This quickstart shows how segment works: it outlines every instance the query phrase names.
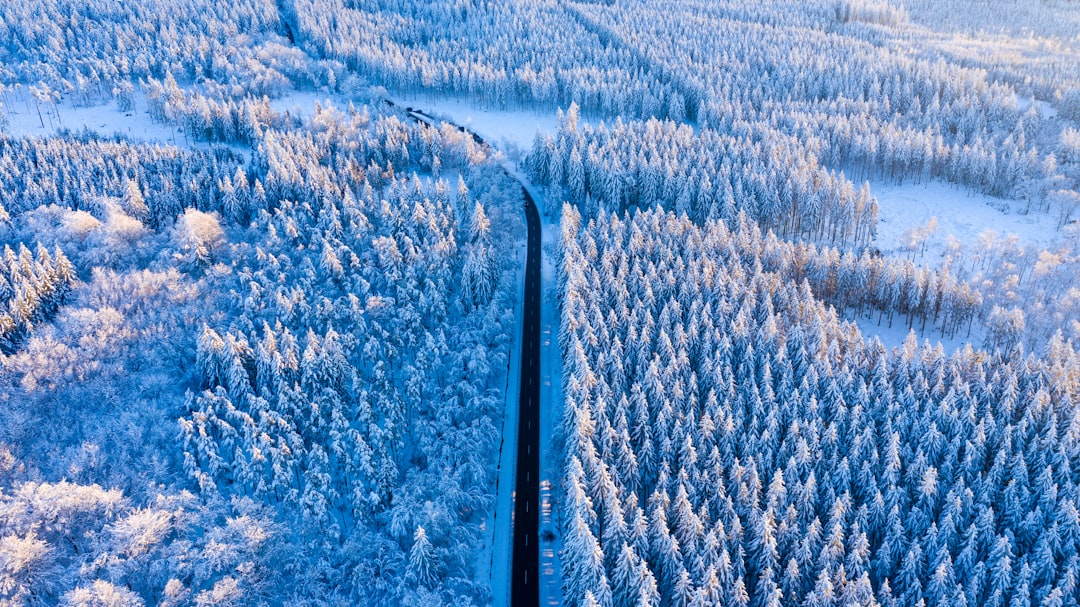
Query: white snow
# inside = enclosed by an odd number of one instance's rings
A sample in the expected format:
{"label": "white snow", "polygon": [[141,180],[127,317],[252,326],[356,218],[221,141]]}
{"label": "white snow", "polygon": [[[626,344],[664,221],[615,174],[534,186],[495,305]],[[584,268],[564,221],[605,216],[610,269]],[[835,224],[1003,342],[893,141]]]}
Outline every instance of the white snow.
{"label": "white snow", "polygon": [[537,130],[546,133],[554,133],[557,129],[557,120],[555,112],[543,112],[520,109],[508,110],[501,110],[486,108],[475,102],[455,97],[434,97],[424,94],[423,99],[395,98],[395,103],[405,106],[415,106],[433,117],[449,120],[476,132],[494,147],[502,151],[512,160],[516,160],[515,152],[526,153],[530,150]]}
{"label": "white snow", "polygon": [[34,136],[51,136],[63,128],[78,132],[85,128],[106,136],[118,133],[135,140],[184,145],[187,138],[174,126],[156,122],[150,117],[141,98],[136,101],[136,109],[131,112],[122,112],[114,102],[85,107],[77,107],[62,100],[55,108],[50,104],[42,104],[40,120],[35,104],[22,90],[9,92],[0,97],[7,120],[7,133],[15,137]]}
{"label": "white snow", "polygon": [[[9,91],[0,97],[8,123],[6,132],[13,136],[51,136],[64,127],[74,132],[85,128],[106,136],[117,133],[134,140],[192,146],[209,144],[192,142],[177,126],[154,121],[147,112],[143,98],[136,94],[135,111],[124,112],[119,109],[115,101],[89,106],[78,107],[64,101],[60,102],[56,109],[59,115],[58,121],[52,104],[42,104],[40,120],[35,104],[24,90]],[[315,104],[344,109],[349,102],[339,95],[329,95],[323,92],[294,90],[270,101],[270,105],[275,111],[292,115],[306,121],[313,116]]]}
{"label": "white snow", "polygon": [[505,409],[500,447],[495,515],[492,527],[491,553],[488,559],[488,579],[492,594],[492,605],[502,607],[509,605],[509,559],[503,556],[510,555],[514,482],[516,470],[521,364],[521,354],[523,330],[523,306],[519,296],[523,291],[526,248],[526,240],[523,233],[515,245],[517,272],[514,290],[515,298],[515,320],[513,340],[508,361],[509,365],[504,397]]}
{"label": "white snow", "polygon": [[1025,206],[1025,202],[995,198],[981,194],[967,192],[962,188],[937,181],[932,181],[919,185],[908,183],[900,185],[871,182],[871,192],[876,196],[879,206],[879,224],[875,244],[884,254],[911,258],[913,253],[905,235],[910,230],[928,226],[932,218],[936,220],[936,228],[927,238],[924,252],[914,251],[914,261],[933,267],[939,266],[949,249],[951,236],[955,241],[953,245],[974,246],[980,234],[986,230],[992,230],[1000,236],[1015,234],[1021,246],[1050,247],[1061,238],[1055,219],[1047,214],[1035,211],[1025,215],[1021,213]]}
{"label": "white snow", "polygon": [[[545,214],[541,214],[543,256],[542,260],[541,361],[541,397],[540,430],[541,456],[541,518],[540,523],[541,545],[541,604],[556,606],[561,604],[561,564],[558,556],[562,541],[554,491],[560,484],[561,461],[553,443],[554,426],[561,415],[563,402],[561,354],[558,341],[559,314],[553,253],[559,237],[559,225]],[[538,209],[544,209],[544,200],[539,191],[519,175],[533,197]],[[555,539],[551,541],[544,540],[553,534]]]}
{"label": "white snow", "polygon": [[1017,95],[1017,110],[1022,113],[1026,112],[1033,104],[1037,104],[1037,109],[1040,115],[1046,118],[1053,118],[1058,115],[1058,111],[1047,101],[1039,99],[1029,96]]}
{"label": "white snow", "polygon": [[348,102],[338,95],[330,95],[322,92],[310,91],[297,91],[293,90],[275,99],[270,99],[270,107],[277,112],[299,117],[306,122],[314,115],[314,107],[317,102],[324,107],[334,107],[344,110],[347,106]]}
{"label": "white snow", "polygon": [[[483,137],[492,147],[501,152],[511,161],[516,162],[531,149],[536,132],[553,133],[557,131],[557,118],[555,113],[520,109],[512,110],[495,110],[462,98],[424,94],[420,96],[387,94],[383,95],[402,109],[409,107],[419,110],[437,120],[445,120],[467,128]],[[270,101],[271,108],[279,112],[286,112],[306,120],[312,116],[315,103],[344,109],[351,100],[345,96],[313,91],[292,91]],[[357,102],[370,103],[372,99],[362,99]]]}
{"label": "white snow", "polygon": [[906,322],[906,318],[898,314],[894,316],[892,325],[890,328],[887,314],[882,315],[880,322],[876,311],[867,316],[853,317],[852,311],[848,310],[842,316],[845,320],[854,321],[863,336],[868,339],[875,336],[890,350],[901,347],[911,331],[914,331],[920,345],[926,340],[933,344],[941,343],[947,355],[961,349],[969,343],[976,347],[980,347],[985,333],[981,323],[974,323],[969,334],[966,328],[953,337],[946,335],[943,339],[940,330],[927,326],[926,331],[920,331],[920,324],[917,320],[909,330]]}
{"label": "white snow", "polygon": [[[1033,247],[1037,250],[1053,249],[1064,240],[1054,217],[1036,210],[1023,214],[1026,204],[1022,201],[1000,199],[982,194],[970,193],[959,187],[937,181],[918,185],[909,183],[901,185],[871,182],[871,190],[878,200],[880,220],[875,244],[885,255],[912,259],[918,264],[930,267],[939,267],[950,252],[959,249],[971,250],[977,247],[980,235],[991,230],[1001,239],[1015,234],[1017,245],[1024,248]],[[877,336],[889,348],[901,346],[909,332],[906,322],[898,317],[889,328],[887,318],[879,324],[876,315],[852,319],[850,311],[844,317],[856,322],[864,336]],[[976,321],[969,335],[966,329],[955,336],[942,338],[940,331],[929,327],[921,333],[917,322],[914,328],[920,341],[941,342],[947,352],[958,350],[968,343],[980,347],[983,337],[983,327]],[[925,243],[912,246],[911,234],[922,230]]]}

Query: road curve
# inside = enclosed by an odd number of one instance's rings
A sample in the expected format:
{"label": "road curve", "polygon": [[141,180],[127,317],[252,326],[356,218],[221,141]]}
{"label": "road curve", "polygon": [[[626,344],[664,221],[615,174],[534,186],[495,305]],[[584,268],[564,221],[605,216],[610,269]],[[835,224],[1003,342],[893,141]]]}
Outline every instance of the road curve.
{"label": "road curve", "polygon": [[[515,488],[513,496],[513,537],[512,541],[510,603],[514,607],[540,607],[540,561],[539,538],[540,503],[540,368],[541,308],[541,226],[538,211],[531,195],[522,182],[521,187],[528,234],[523,300],[523,325],[519,403],[518,433]],[[413,120],[435,126],[438,122],[423,111],[408,106],[405,111]],[[462,132],[469,135],[480,145],[487,145],[482,137],[460,125],[453,125]],[[396,107],[395,102],[383,100],[389,107]]]}

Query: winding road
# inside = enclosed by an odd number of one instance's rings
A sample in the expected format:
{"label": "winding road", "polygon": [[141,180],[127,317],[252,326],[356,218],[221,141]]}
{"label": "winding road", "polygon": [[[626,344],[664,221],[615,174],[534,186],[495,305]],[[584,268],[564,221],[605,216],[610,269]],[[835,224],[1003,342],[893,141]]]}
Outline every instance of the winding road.
{"label": "winding road", "polygon": [[[521,364],[515,489],[513,495],[513,529],[510,590],[510,604],[514,607],[540,607],[540,559],[539,530],[541,498],[540,491],[540,440],[541,298],[541,224],[535,202],[525,186],[521,183],[528,235],[523,300],[523,325]],[[423,111],[408,106],[405,110],[413,120],[435,126],[437,121]],[[487,145],[482,137],[460,125],[455,125],[461,132],[470,135],[478,144]],[[396,107],[395,102],[383,100],[389,107]]]}

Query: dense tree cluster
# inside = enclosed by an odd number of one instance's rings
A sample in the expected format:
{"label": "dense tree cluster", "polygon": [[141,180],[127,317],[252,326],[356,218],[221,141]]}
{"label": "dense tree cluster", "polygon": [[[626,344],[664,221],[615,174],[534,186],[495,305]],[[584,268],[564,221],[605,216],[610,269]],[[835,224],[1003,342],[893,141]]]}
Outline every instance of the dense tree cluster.
{"label": "dense tree cluster", "polygon": [[866,186],[858,190],[843,174],[827,171],[795,140],[772,131],[750,132],[735,138],[710,129],[698,132],[672,121],[618,122],[611,126],[578,125],[576,105],[569,108],[555,136],[537,137],[527,163],[534,178],[541,184],[555,186],[554,193],[565,192],[570,200],[583,201],[582,211],[590,217],[599,209],[616,214],[632,207],[650,208],[655,205],[687,215],[694,220],[721,219],[732,221],[742,212],[785,237],[819,240],[854,247],[867,246],[873,239],[877,222],[877,203]]}
{"label": "dense tree cluster", "polygon": [[198,140],[231,143],[255,144],[267,128],[283,130],[289,126],[286,117],[274,111],[270,106],[269,97],[263,96],[260,100],[250,96],[239,99],[228,98],[220,99],[193,91],[183,91],[169,72],[163,83],[151,77],[144,87],[147,110],[154,119],[178,125],[191,137]]}
{"label": "dense tree cluster", "polygon": [[[269,0],[242,0],[237,2],[140,0],[126,3],[61,0],[46,2],[17,0],[0,5],[0,80],[10,84],[43,82],[52,89],[87,101],[112,95],[114,86],[148,77],[162,78],[170,71],[189,80],[212,79],[222,83],[245,85],[283,77],[279,69],[292,76],[287,62],[262,61],[260,55],[278,55],[276,48],[288,54],[275,35],[281,28],[276,4]],[[278,72],[275,76],[266,75],[267,71]]]}
{"label": "dense tree cluster", "polygon": [[0,262],[0,348],[10,351],[24,336],[32,331],[35,324],[50,319],[70,290],[76,277],[74,267],[61,250],[56,249],[51,253],[39,244],[36,254],[20,243],[18,252],[5,245]]}
{"label": "dense tree cluster", "polygon": [[[184,92],[167,73],[163,84],[151,79],[152,107],[165,121],[183,121],[193,137],[252,143],[248,155],[223,147],[189,149],[81,134],[42,139],[0,138],[0,195],[6,207],[0,272],[16,324],[5,336],[1,393],[6,405],[0,436],[32,470],[28,478],[73,481],[63,489],[90,497],[95,483],[122,489],[131,501],[86,529],[69,519],[50,524],[61,534],[85,534],[106,542],[127,511],[151,508],[158,482],[173,490],[199,489],[184,508],[217,508],[194,527],[164,527],[166,539],[127,574],[109,546],[71,547],[77,557],[63,556],[29,527],[1,540],[31,551],[1,567],[0,597],[74,604],[221,604],[313,598],[376,605],[426,601],[483,603],[490,592],[476,573],[475,559],[491,516],[511,316],[509,261],[520,193],[477,141],[450,126],[423,127],[384,111],[316,107],[307,121],[271,112],[265,100],[237,102],[214,91]],[[254,509],[281,528],[259,540],[259,557],[201,555],[202,543],[225,550],[215,535],[229,509]],[[218,563],[198,574],[154,563],[184,560]],[[315,548],[292,559],[279,557],[290,545],[311,545]],[[48,414],[78,423],[41,425]],[[37,255],[16,244],[41,241]],[[285,568],[278,577],[267,574],[270,561]]]}
{"label": "dense tree cluster", "polygon": [[[1080,32],[1080,17],[1065,0],[1027,1],[998,6],[995,11],[982,11],[977,0],[907,0],[904,4],[913,24],[942,32],[961,34],[965,40],[977,42],[965,48],[946,43],[940,47],[946,54],[968,65],[985,69],[992,77],[1011,83],[1024,94],[1052,101],[1057,97],[1057,91],[1067,93],[1080,78],[1080,66],[1066,59],[1077,52],[1076,40]],[[1011,53],[1002,45],[1006,41],[1015,48],[1045,49],[1041,52]],[[918,28],[913,28],[910,44],[917,44]]]}
{"label": "dense tree cluster", "polygon": [[17,475],[17,462],[6,449],[0,452],[0,558],[0,600],[9,605],[64,605],[70,607],[141,607],[145,605],[228,604],[272,599],[274,566],[286,566],[291,557],[280,550],[279,538],[284,532],[268,511],[249,500],[204,504],[189,492],[162,495],[142,508],[118,490],[63,481],[51,483],[22,480],[11,483],[7,477]]}
{"label": "dense tree cluster", "polygon": [[[588,114],[687,120],[740,140],[793,138],[818,164],[857,171],[860,177],[903,179],[944,178],[990,194],[1043,199],[1062,175],[1051,159],[1054,134],[1061,130],[1031,101],[1036,95],[1058,105],[1068,115],[1077,74],[1064,74],[1048,82],[1047,72],[1062,61],[1044,60],[1033,70],[1035,81],[1009,56],[995,62],[949,61],[947,52],[924,53],[925,45],[939,42],[908,24],[905,10],[889,2],[783,2],[749,7],[740,2],[606,3],[461,2],[450,5],[390,1],[358,4],[335,0],[300,0],[293,8],[301,40],[311,49],[397,91],[460,93],[497,106],[576,103]],[[939,10],[920,6],[922,19]],[[764,155],[757,162],[780,165]]]}
{"label": "dense tree cluster", "polygon": [[[268,133],[252,164],[275,202],[272,212],[261,210],[250,227],[261,238],[233,261],[238,269],[230,287],[239,299],[224,326],[200,328],[196,361],[203,390],[192,396],[180,425],[187,469],[205,493],[246,496],[283,508],[303,528],[337,548],[362,539],[384,553],[385,564],[360,585],[346,584],[332,590],[354,604],[395,604],[418,592],[482,600],[488,590],[474,582],[473,558],[482,536],[480,525],[493,507],[493,467],[503,400],[499,383],[508,355],[510,269],[504,262],[510,242],[507,230],[493,231],[487,212],[504,222],[513,220],[497,206],[486,212],[484,201],[512,199],[512,188],[482,156],[462,150],[474,140],[456,132],[408,125],[393,118],[319,111],[310,130]],[[448,160],[443,169],[465,171],[477,188],[394,174],[424,156],[437,148]],[[375,566],[350,556],[355,566]]]}
{"label": "dense tree cluster", "polygon": [[[269,100],[293,88],[465,96],[490,108],[566,108],[555,134],[537,137],[526,168],[555,198],[568,197],[558,262],[565,405],[557,440],[563,455],[561,562],[567,604],[612,606],[910,606],[1067,607],[1080,601],[1080,510],[1077,506],[1078,354],[1062,333],[1080,337],[1079,243],[1039,252],[991,234],[949,251],[934,271],[907,259],[883,258],[873,248],[879,209],[865,181],[948,180],[975,191],[1025,199],[1067,228],[1080,206],[1080,80],[1074,11],[1057,20],[1064,0],[1012,2],[1006,26],[976,0],[595,1],[210,0],[13,0],[0,3],[0,96],[58,124],[62,104],[93,105],[112,97],[122,112],[146,111],[193,140],[228,146],[143,144],[86,133],[0,140],[0,604],[137,605],[283,604],[485,604],[491,597],[476,563],[492,523],[494,472],[512,319],[511,268],[519,192],[482,144],[451,126],[423,127],[386,108],[315,108],[308,119],[274,111]],[[952,354],[911,339],[892,353],[837,317],[846,313],[955,337],[979,319],[983,349]],[[950,31],[1000,30],[995,50]]]}
{"label": "dense tree cluster", "polygon": [[565,454],[562,557],[565,598],[569,605],[1076,605],[1079,596],[1080,512],[1077,508],[1078,355],[1071,343],[1052,338],[1041,358],[1017,352],[989,357],[969,348],[951,356],[912,337],[891,354],[876,340],[866,341],[802,285],[768,268],[760,231],[750,223],[706,222],[702,227],[663,211],[641,211],[625,219],[603,213],[586,223],[569,207],[564,213],[559,286],[563,302],[560,342],[564,358],[566,400],[560,432]]}
{"label": "dense tree cluster", "polygon": [[940,327],[942,336],[955,336],[965,325],[969,328],[979,310],[982,299],[980,292],[968,283],[957,278],[947,266],[938,271],[917,266],[909,260],[870,255],[867,251],[858,256],[851,252],[828,247],[820,249],[811,244],[780,240],[771,231],[764,239],[756,237],[749,241],[759,250],[763,271],[776,273],[794,284],[806,282],[819,300],[840,310],[851,309],[856,316],[877,313],[879,325],[886,314],[891,327],[895,313],[906,317],[907,326],[911,328],[917,319],[921,321],[920,330],[926,329],[927,325]]}
{"label": "dense tree cluster", "polygon": [[326,58],[338,60],[372,81],[395,90],[414,91],[426,90],[464,95],[499,108],[525,105],[566,106],[575,101],[591,112],[640,116],[684,116],[685,100],[678,89],[649,69],[636,51],[583,28],[567,5],[556,0],[499,2],[468,0],[450,3],[420,3],[403,0],[357,2],[350,0],[297,0],[293,3],[300,39],[313,50]]}
{"label": "dense tree cluster", "polygon": [[139,206],[127,209],[129,214],[153,227],[168,226],[185,207],[218,211],[222,202],[222,183],[241,170],[242,155],[226,148],[191,150],[168,145],[137,143],[86,133],[46,139],[12,138],[0,135],[0,198],[10,214],[15,215],[46,205],[57,205],[104,215],[104,197],[122,198]]}
{"label": "dense tree cluster", "polygon": [[835,6],[837,20],[844,23],[859,21],[881,25],[898,25],[903,23],[908,19],[907,12],[902,7],[894,6],[887,1],[859,0],[839,0]]}
{"label": "dense tree cluster", "polygon": [[1034,38],[1069,40],[1080,34],[1080,16],[1069,10],[1070,6],[1061,0],[1049,0],[1037,2],[1018,2],[1000,7],[999,12],[980,12],[971,10],[978,5],[976,0],[945,0],[939,3],[928,0],[907,0],[905,4],[913,21],[945,31],[957,31],[969,34],[979,33],[988,34],[1005,33],[1013,36],[1030,35]]}
{"label": "dense tree cluster", "polygon": [[739,2],[681,2],[673,5],[638,2],[582,5],[579,10],[596,25],[638,45],[645,57],[679,84],[699,125],[736,135],[771,129],[795,138],[827,167],[854,166],[868,177],[874,175],[892,179],[942,177],[994,195],[1025,195],[1059,176],[1055,166],[1046,162],[1052,149],[1039,149],[1036,140],[1041,130],[1059,128],[1045,125],[1038,113],[1020,111],[1014,86],[991,78],[986,71],[944,61],[940,55],[922,56],[904,36],[858,19],[837,28],[835,11],[858,10],[813,3],[776,3],[750,8]]}
{"label": "dense tree cluster", "polygon": [[[968,335],[974,320],[986,321],[995,306],[1019,309],[1029,320],[1022,339],[1031,347],[1042,343],[1059,328],[1075,337],[1080,299],[1069,279],[1080,261],[1076,243],[1046,251],[1021,246],[1011,238],[986,232],[975,243],[957,243],[948,253],[938,273],[919,267],[910,260],[887,260],[871,252],[877,224],[877,204],[867,184],[857,189],[843,174],[822,169],[796,142],[773,131],[738,139],[708,129],[699,131],[668,121],[617,121],[612,125],[579,124],[576,106],[571,106],[554,135],[536,137],[526,168],[537,182],[548,186],[552,197],[564,195],[588,218],[599,212],[620,213],[627,209],[661,207],[699,222],[720,219],[732,223],[744,214],[775,235],[767,241],[796,254],[779,256],[798,268],[794,279],[810,278],[816,294],[829,303],[862,315],[876,309],[879,324],[886,315],[891,326],[894,313],[905,315],[909,328],[915,319],[940,328],[942,336]],[[1080,206],[1072,190],[1052,191],[1044,205],[1064,223]],[[822,255],[810,242],[828,243],[837,248]]]}
{"label": "dense tree cluster", "polygon": [[[878,206],[867,185],[859,187],[851,180],[885,182],[947,180],[975,191],[1027,200],[1023,212],[1050,212],[1065,227],[1080,207],[1080,165],[1074,152],[1075,125],[1052,114],[1054,106],[1069,120],[1075,82],[1064,72],[1050,91],[1032,89],[941,52],[926,52],[927,36],[909,26],[897,6],[884,2],[782,3],[749,6],[734,2],[681,2],[671,5],[644,2],[575,4],[570,10],[584,26],[607,40],[640,49],[641,60],[681,91],[688,104],[687,123],[618,119],[580,126],[575,106],[562,117],[556,134],[537,137],[526,165],[534,179],[550,187],[551,198],[573,200],[584,216],[658,206],[699,222],[718,219],[733,222],[741,211],[780,238],[814,242],[854,251],[853,260],[874,246]],[[1077,256],[1073,244],[1043,252],[988,233],[977,242],[950,245],[942,267],[956,287],[947,289],[962,312],[942,333],[955,336],[965,323],[988,322],[996,305],[1025,317],[1022,342],[1036,349],[1059,328],[1072,336],[1077,327],[1076,296],[1067,286]],[[915,266],[906,269],[908,293],[929,293]],[[938,307],[943,299],[920,297],[916,306]],[[1050,104],[1023,95],[1048,95]],[[986,340],[987,347],[1001,347],[997,338]],[[863,299],[841,290],[841,298]],[[910,327],[913,308],[904,309]],[[877,308],[890,316],[898,309]]]}

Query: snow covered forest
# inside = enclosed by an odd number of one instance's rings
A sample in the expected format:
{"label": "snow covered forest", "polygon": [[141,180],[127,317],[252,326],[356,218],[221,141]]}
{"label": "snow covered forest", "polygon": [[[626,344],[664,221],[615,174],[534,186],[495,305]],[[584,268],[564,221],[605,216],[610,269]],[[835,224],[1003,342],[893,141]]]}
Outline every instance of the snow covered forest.
{"label": "snow covered forest", "polygon": [[627,220],[603,213],[585,225],[580,214],[568,206],[563,216],[560,279],[563,311],[560,335],[567,378],[565,414],[558,429],[565,456],[563,575],[568,604],[657,605],[1075,605],[1080,542],[1080,516],[1076,504],[1078,353],[1057,334],[1040,358],[984,353],[969,347],[954,356],[913,337],[891,355],[877,339],[867,340],[815,296],[810,282],[793,275],[792,250],[777,250],[750,221],[693,223],[660,210],[644,211]]}
{"label": "snow covered forest", "polygon": [[[323,110],[306,127],[264,131],[248,164],[228,150],[205,153],[72,136],[6,143],[4,191],[11,199],[5,238],[38,247],[5,248],[5,451],[11,458],[12,480],[65,479],[87,494],[51,516],[33,501],[65,489],[48,483],[4,497],[5,528],[25,533],[15,554],[36,572],[33,587],[14,577],[13,600],[29,589],[46,601],[63,591],[100,592],[74,585],[101,575],[157,604],[168,581],[176,596],[282,597],[267,568],[285,567],[314,587],[296,589],[347,601],[396,602],[403,591],[397,576],[414,575],[414,593],[447,585],[455,594],[472,595],[472,552],[492,499],[493,463],[509,339],[511,267],[504,260],[518,219],[507,211],[515,192],[470,137],[402,122],[397,116]],[[321,570],[308,554],[261,562],[230,547],[221,555],[199,552],[183,535],[188,527],[214,532],[240,510],[259,512],[260,521],[236,533],[257,535],[260,554],[283,553],[290,542],[315,544],[325,560]],[[94,514],[102,484],[113,488],[107,499],[116,526],[137,525],[127,540]],[[196,490],[215,508],[181,525],[186,489]],[[430,560],[414,566],[395,540],[407,537],[406,549],[425,536]],[[162,500],[162,482],[182,492],[167,498],[182,501],[149,514],[146,499]],[[430,163],[441,154],[456,183],[430,176]],[[197,576],[190,566],[218,563]],[[494,232],[492,221],[511,226]]]}
{"label": "snow covered forest", "polygon": [[[36,573],[32,587],[16,576],[11,599],[31,590],[45,600],[101,575],[157,604],[168,581],[175,596],[233,593],[236,598],[281,596],[266,567],[290,567],[316,587],[296,589],[356,602],[360,588],[373,604],[401,600],[398,576],[415,575],[416,593],[446,585],[465,596],[473,594],[471,556],[491,501],[493,460],[512,315],[505,251],[515,228],[493,231],[492,221],[517,225],[506,208],[515,195],[481,150],[455,130],[440,131],[403,122],[397,116],[323,110],[301,129],[265,130],[246,170],[231,151],[210,154],[69,136],[43,141],[6,142],[4,191],[14,200],[5,230],[11,242],[36,242],[37,249],[4,250],[5,437],[13,479],[66,479],[87,495],[47,515],[34,501],[67,491],[58,485],[21,486],[3,506],[4,527],[26,534],[14,554]],[[238,515],[241,508],[261,518],[237,533],[257,535],[259,554],[284,553],[287,543],[319,540],[325,571],[303,555],[260,563],[231,546],[221,555],[201,552],[183,535],[190,526],[211,533]],[[430,562],[413,565],[395,539],[426,537]],[[184,489],[197,490],[215,508],[199,516],[183,514]],[[176,486],[178,504],[148,513],[145,499],[163,500],[161,482]],[[457,181],[418,175],[440,153]],[[93,513],[104,499],[115,524]],[[136,525],[127,539],[110,526]],[[218,563],[198,576],[187,568]]]}
{"label": "snow covered forest", "polygon": [[0,606],[507,605],[512,486],[526,240],[522,185],[543,212],[543,307],[555,331],[542,339],[555,364],[544,377],[541,475],[555,502],[533,547],[550,556],[547,602],[577,607],[940,607],[1075,607],[1080,601],[1080,9],[1072,0],[1023,0],[989,5],[978,0],[507,0],[7,0],[0,3]]}
{"label": "snow covered forest", "polygon": [[[4,71],[13,99],[61,123],[67,106],[110,99],[185,133],[177,145],[82,131],[41,138],[0,137],[0,199],[3,205],[0,337],[3,351],[0,492],[0,600],[3,604],[146,605],[305,603],[382,605],[436,600],[491,601],[474,564],[494,502],[494,475],[512,322],[513,241],[523,229],[516,212],[520,195],[486,150],[456,129],[420,126],[370,98],[336,108],[318,107],[306,118],[274,111],[263,94],[310,84],[318,63],[287,44],[275,6],[145,2],[111,9],[79,3],[4,3]],[[67,22],[63,39],[34,28]],[[49,80],[25,84],[29,73],[49,75]]]}

